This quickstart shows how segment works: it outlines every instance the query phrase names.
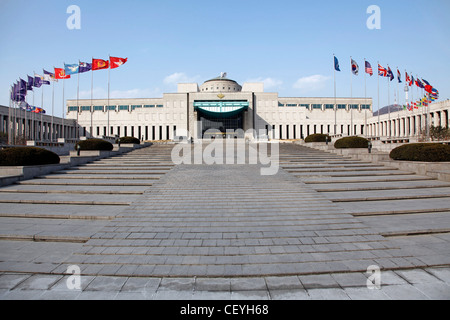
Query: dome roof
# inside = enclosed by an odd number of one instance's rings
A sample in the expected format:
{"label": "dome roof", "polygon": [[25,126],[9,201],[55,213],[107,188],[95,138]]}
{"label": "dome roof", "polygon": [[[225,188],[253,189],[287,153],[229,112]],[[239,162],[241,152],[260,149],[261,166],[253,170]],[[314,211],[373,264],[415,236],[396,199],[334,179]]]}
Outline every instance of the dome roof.
{"label": "dome roof", "polygon": [[239,92],[243,89],[242,88],[236,81],[220,76],[206,81],[201,85],[200,90],[202,92],[210,92],[214,93],[219,92]]}

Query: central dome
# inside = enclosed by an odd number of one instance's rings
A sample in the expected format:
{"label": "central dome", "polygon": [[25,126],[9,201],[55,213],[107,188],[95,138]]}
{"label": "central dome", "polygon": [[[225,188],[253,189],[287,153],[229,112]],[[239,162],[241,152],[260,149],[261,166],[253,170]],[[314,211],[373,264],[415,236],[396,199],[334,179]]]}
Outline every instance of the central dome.
{"label": "central dome", "polygon": [[205,81],[201,86],[199,91],[204,92],[219,93],[224,92],[241,92],[242,88],[236,81],[221,76]]}

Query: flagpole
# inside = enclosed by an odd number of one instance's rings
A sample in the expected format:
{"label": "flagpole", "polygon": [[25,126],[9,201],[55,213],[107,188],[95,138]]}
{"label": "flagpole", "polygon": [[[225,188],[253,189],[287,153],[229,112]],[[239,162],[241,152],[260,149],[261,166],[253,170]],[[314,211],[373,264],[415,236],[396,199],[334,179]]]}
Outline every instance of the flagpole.
{"label": "flagpole", "polygon": [[[390,77],[387,78],[388,84],[388,127],[388,131],[387,133],[389,138],[391,138],[391,118],[390,111],[391,113],[390,106]],[[388,70],[390,70],[389,64],[388,66]]]}
{"label": "flagpole", "polygon": [[333,65],[334,75],[334,91],[335,109],[335,121],[334,130],[334,134],[337,135],[337,106],[336,89],[336,73],[335,56],[333,53],[334,60],[333,58],[334,67]]}
{"label": "flagpole", "polygon": [[[44,141],[43,128],[44,128],[43,123],[43,112],[41,112],[41,129],[40,127],[41,131],[40,133],[41,139],[41,141]],[[41,93],[42,93],[41,102],[42,110],[44,110],[44,84],[42,84],[42,88]]]}
{"label": "flagpole", "polygon": [[62,79],[63,86],[62,101],[62,138],[66,139],[65,130],[65,122],[64,124],[65,116],[65,82],[64,80],[66,79]]}
{"label": "flagpole", "polygon": [[10,95],[8,113],[7,130],[8,134],[8,145],[11,145],[11,136],[12,138],[11,131],[11,112],[12,98],[14,90],[14,88],[13,86],[10,90]]}
{"label": "flagpole", "polygon": [[28,83],[27,84],[27,89],[25,97],[25,101],[24,118],[24,133],[25,143],[28,139],[27,130],[28,125],[27,122],[27,108],[28,104],[27,101]]}
{"label": "flagpole", "polygon": [[76,139],[79,139],[80,136],[78,135],[80,134],[79,131],[79,86],[80,72],[79,68],[80,62],[78,66],[77,81],[77,116],[76,133]]}
{"label": "flagpole", "polygon": [[[32,133],[31,138],[34,142],[35,140],[35,111],[34,113],[32,109],[32,116],[31,114],[32,120]],[[35,108],[35,91],[33,88],[33,107]],[[33,79],[33,86],[34,88],[34,77]]]}
{"label": "flagpole", "polygon": [[[350,135],[351,136],[353,136],[353,104],[351,103],[350,105],[351,121]],[[351,59],[351,69],[352,69],[350,74],[351,80],[351,84],[350,89],[351,93],[350,98],[351,98],[350,100],[351,102],[353,97],[352,88],[352,76],[353,70],[352,61],[352,57],[350,57]]]}
{"label": "flagpole", "polygon": [[51,125],[51,142],[55,141],[54,140],[54,107],[54,92],[55,82],[53,79],[52,92],[52,108]]}
{"label": "flagpole", "polygon": [[367,92],[366,75],[366,58],[364,58],[364,78],[365,88],[364,92],[365,110],[365,132],[364,132],[367,138],[368,136],[367,119]]}
{"label": "flagpole", "polygon": [[[91,94],[90,111],[90,118],[91,116],[90,123],[90,136],[92,139],[93,135],[93,84],[94,74],[92,68],[91,69]],[[92,59],[93,61],[93,56]]]}
{"label": "flagpole", "polygon": [[377,75],[378,79],[378,113],[377,111],[378,115],[378,136],[381,137],[380,126],[380,88],[379,84],[380,72],[379,67],[380,69],[379,61],[378,64],[378,73],[377,71],[378,77]]}
{"label": "flagpole", "polygon": [[107,129],[106,136],[110,136],[111,135],[110,126],[110,112],[109,108],[110,100],[110,72],[111,68],[110,55],[109,56],[109,65],[110,63],[108,70],[108,87],[107,112]]}

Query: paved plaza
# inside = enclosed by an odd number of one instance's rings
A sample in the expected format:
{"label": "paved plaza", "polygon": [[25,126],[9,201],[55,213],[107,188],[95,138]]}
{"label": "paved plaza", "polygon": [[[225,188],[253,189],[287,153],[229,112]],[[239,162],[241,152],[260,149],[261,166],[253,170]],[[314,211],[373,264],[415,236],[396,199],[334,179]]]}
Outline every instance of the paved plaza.
{"label": "paved plaza", "polygon": [[[356,160],[290,143],[280,145],[279,172],[272,176],[260,175],[261,165],[240,164],[230,165],[184,164],[174,165],[171,159],[172,145],[157,145],[0,188],[0,299],[317,299],[450,299],[450,183],[384,166]],[[369,290],[366,283],[371,276],[367,271],[373,265],[381,269],[381,290]],[[81,271],[81,290],[71,290],[67,285],[73,278],[68,269],[76,265]]]}

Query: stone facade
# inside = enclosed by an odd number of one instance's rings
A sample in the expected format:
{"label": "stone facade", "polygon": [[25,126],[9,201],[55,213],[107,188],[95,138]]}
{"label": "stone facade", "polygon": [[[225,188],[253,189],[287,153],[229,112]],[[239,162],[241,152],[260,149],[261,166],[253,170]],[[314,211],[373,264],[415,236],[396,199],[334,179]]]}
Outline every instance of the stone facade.
{"label": "stone facade", "polygon": [[146,140],[171,140],[176,136],[185,136],[175,131],[186,132],[195,139],[200,138],[202,133],[195,121],[200,121],[200,111],[193,105],[197,102],[212,102],[223,103],[237,101],[247,103],[248,107],[241,113],[243,130],[255,129],[257,137],[263,135],[270,138],[289,139],[300,139],[314,133],[327,133],[341,135],[365,135],[367,122],[372,114],[372,98],[284,98],[275,93],[264,92],[263,83],[244,83],[242,87],[233,80],[218,77],[207,81],[199,87],[197,83],[179,84],[177,93],[165,93],[162,98],[148,99],[129,99],[91,100],[74,100],[67,100],[68,118],[76,119],[82,128],[81,135],[92,136],[112,135],[137,137]]}

